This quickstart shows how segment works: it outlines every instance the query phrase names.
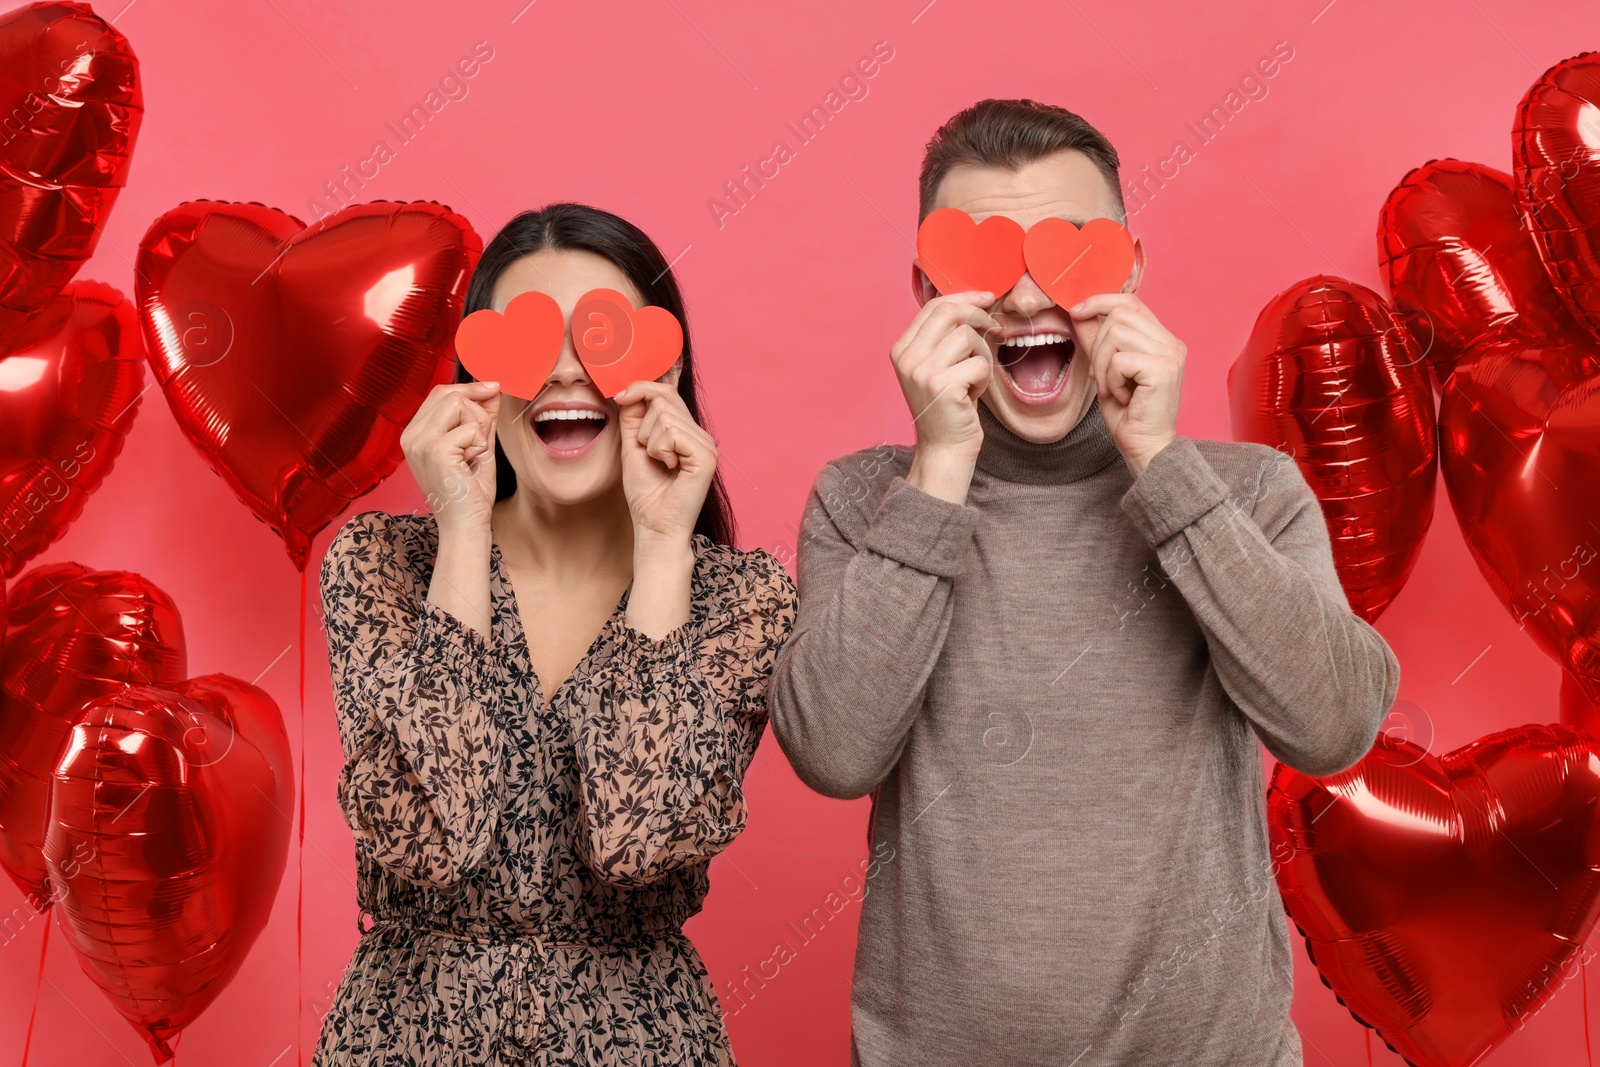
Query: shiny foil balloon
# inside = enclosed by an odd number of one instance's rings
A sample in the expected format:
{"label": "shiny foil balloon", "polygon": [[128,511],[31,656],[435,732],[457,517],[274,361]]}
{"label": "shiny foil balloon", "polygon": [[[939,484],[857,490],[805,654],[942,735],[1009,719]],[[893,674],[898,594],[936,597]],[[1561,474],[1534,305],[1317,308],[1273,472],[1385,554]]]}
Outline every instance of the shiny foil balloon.
{"label": "shiny foil balloon", "polygon": [[1321,977],[1359,1021],[1374,1028],[1392,1050],[1417,1067],[1465,1067],[1507,1039],[1577,971],[1577,954],[1600,914],[1600,748],[1594,740],[1560,726],[1529,725],[1493,734],[1438,758],[1407,740],[1383,739],[1359,764],[1318,780],[1279,764],[1273,776],[1266,807],[1281,896]]}
{"label": "shiny foil balloon", "polygon": [[1600,388],[1600,352],[1582,336],[1554,340],[1514,328],[1477,346],[1470,362],[1456,372],[1440,403],[1441,455],[1447,489],[1469,547],[1494,592],[1518,624],[1596,700],[1600,700]]}
{"label": "shiny foil balloon", "polygon": [[304,570],[314,535],[395,470],[402,458],[398,438],[430,390],[454,377],[452,340],[481,243],[466,220],[434,202],[353,205],[308,227],[295,218],[259,204],[197,201],[181,205],[157,219],[141,242],[137,260],[137,300],[150,361],[171,408],[187,437],[253,513],[281,536],[296,567]]}
{"label": "shiny foil balloon", "polygon": [[36,322],[90,257],[126,176],[143,113],[138,63],[125,38],[87,5],[76,3],[37,3],[0,15],[0,112],[5,118],[0,146],[0,355],[34,344],[51,331],[50,324]]}
{"label": "shiny foil balloon", "polygon": [[87,702],[135,684],[174,685],[186,676],[186,645],[179,610],[167,594],[137,574],[123,571],[97,571],[73,562],[32,567],[8,589],[9,610],[0,666],[0,862],[22,890],[43,908],[49,900],[45,863],[40,851],[45,829],[50,779],[65,743]]}
{"label": "shiny foil balloon", "polygon": [[1600,53],[1589,52],[1556,64],[1533,85],[1520,104],[1513,131],[1513,163],[1518,206],[1561,300],[1594,337],[1600,338]]}
{"label": "shiny foil balloon", "polygon": [[1272,446],[1293,456],[1322,505],[1342,586],[1352,609],[1369,622],[1376,620],[1403,587],[1413,568],[1432,517],[1436,482],[1436,442],[1431,387],[1417,341],[1376,292],[1344,279],[1318,275],[1295,284],[1268,302],[1228,376],[1234,436]]}
{"label": "shiny foil balloon", "polygon": [[44,326],[44,338],[0,359],[0,574],[14,576],[30,560],[62,536],[111,469],[136,416],[145,379],[144,354],[133,305],[116,290],[99,282],[77,281],[34,321]]}
{"label": "shiny foil balloon", "polygon": [[[1389,199],[1396,233],[1419,232],[1408,215],[1421,214],[1432,220],[1481,216],[1503,221],[1463,232],[1444,252],[1438,241],[1397,249],[1418,275],[1436,278],[1435,297],[1445,308],[1474,308],[1491,298],[1497,312],[1462,354],[1439,404],[1440,460],[1449,497],[1470,550],[1486,580],[1517,623],[1595,699],[1600,701],[1600,387],[1600,344],[1569,315],[1548,280],[1526,270],[1535,252],[1528,233],[1503,227],[1516,214],[1511,178],[1486,168],[1446,161],[1429,164],[1407,176],[1411,188],[1432,190],[1427,196],[1395,192]],[[1457,269],[1463,262],[1478,265],[1473,272]]]}
{"label": "shiny foil balloon", "polygon": [[1526,237],[1516,205],[1505,195],[1512,182],[1508,174],[1474,163],[1444,158],[1409,171],[1389,195],[1380,212],[1377,237],[1381,272],[1395,306],[1405,317],[1441,387],[1459,359],[1493,330],[1519,317],[1541,331],[1570,330],[1571,318],[1554,300],[1527,300],[1527,294],[1549,294],[1549,282],[1537,249]]}
{"label": "shiny foil balloon", "polygon": [[147,1039],[158,1063],[171,1059],[171,1038],[208,1007],[234,976],[268,920],[285,866],[294,802],[290,749],[280,711],[264,690],[225,675],[209,675],[164,688],[139,685],[104,698],[86,708],[54,769],[44,853],[64,932],[88,975]]}
{"label": "shiny foil balloon", "polygon": [[1596,739],[1600,739],[1600,702],[1591,701],[1570,673],[1563,673],[1560,692],[1561,724]]}

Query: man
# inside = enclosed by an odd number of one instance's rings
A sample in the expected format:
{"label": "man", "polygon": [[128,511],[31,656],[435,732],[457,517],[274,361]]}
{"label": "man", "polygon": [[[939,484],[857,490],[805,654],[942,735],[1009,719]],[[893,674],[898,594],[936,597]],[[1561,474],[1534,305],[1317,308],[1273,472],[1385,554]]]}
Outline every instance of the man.
{"label": "man", "polygon": [[[806,506],[799,555],[798,624],[776,667],[770,700],[773,731],[803,781],[833,798],[874,797],[869,831],[875,871],[863,904],[853,994],[853,1062],[868,1067],[928,1067],[941,1064],[1286,1067],[1303,1062],[1291,1018],[1292,958],[1267,838],[1259,741],[1282,762],[1324,776],[1362,758],[1396,695],[1399,665],[1380,635],[1347,608],[1318,502],[1291,458],[1260,445],[1192,440],[1175,432],[1185,348],[1136,295],[1145,255],[1139,243],[1124,291],[1057,308],[1027,274],[1007,294],[938,294],[918,266],[912,273],[920,310],[890,353],[916,429],[916,447],[859,452],[824,467]],[[921,213],[954,206],[979,219],[1002,213],[1027,228],[1044,217],[1125,219],[1113,146],[1073,112],[1028,101],[986,101],[956,115],[930,141],[921,174]]]}

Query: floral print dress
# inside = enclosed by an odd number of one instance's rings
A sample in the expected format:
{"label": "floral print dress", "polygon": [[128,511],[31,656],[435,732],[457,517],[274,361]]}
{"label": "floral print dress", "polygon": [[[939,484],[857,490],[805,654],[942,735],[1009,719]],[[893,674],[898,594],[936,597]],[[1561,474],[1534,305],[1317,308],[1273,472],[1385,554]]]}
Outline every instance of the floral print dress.
{"label": "floral print dress", "polygon": [[626,624],[624,595],[578,666],[547,705],[532,667],[517,603],[496,542],[491,551],[492,641],[426,599],[439,539],[435,517],[369,511],[355,516],[335,535],[320,575],[339,732],[345,756],[337,797],[356,842],[360,939],[325,1019],[312,1062],[320,1067],[351,1065],[729,1065],[733,1061],[712,983],[681,925],[703,905],[710,859],[733,840],[747,821],[741,783],[765,727],[767,678],[794,620],[795,588],[781,565],[765,551],[741,552],[695,536],[691,620],[656,642]]}

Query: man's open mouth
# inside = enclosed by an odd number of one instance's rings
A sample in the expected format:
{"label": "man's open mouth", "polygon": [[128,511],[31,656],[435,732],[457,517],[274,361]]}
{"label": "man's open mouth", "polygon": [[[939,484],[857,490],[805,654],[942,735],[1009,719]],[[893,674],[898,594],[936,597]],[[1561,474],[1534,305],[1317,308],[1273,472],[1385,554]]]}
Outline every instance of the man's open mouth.
{"label": "man's open mouth", "polygon": [[537,412],[533,417],[533,429],[538,438],[551,453],[559,455],[583,451],[597,439],[604,430],[609,420],[605,412],[592,408],[550,408]]}
{"label": "man's open mouth", "polygon": [[1063,385],[1076,343],[1064,333],[1041,333],[1007,338],[998,350],[998,362],[1015,393],[1022,399],[1046,400],[1057,394]]}

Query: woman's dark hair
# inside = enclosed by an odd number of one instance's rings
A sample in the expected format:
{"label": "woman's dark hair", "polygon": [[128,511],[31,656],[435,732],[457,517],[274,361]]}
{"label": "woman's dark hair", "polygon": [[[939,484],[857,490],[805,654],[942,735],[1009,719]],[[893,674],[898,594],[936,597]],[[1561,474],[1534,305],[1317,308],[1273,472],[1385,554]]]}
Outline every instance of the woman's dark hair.
{"label": "woman's dark hair", "polygon": [[[471,277],[462,316],[493,306],[493,288],[504,269],[523,256],[546,249],[587,251],[611,261],[626,275],[647,304],[661,307],[672,313],[683,326],[682,366],[676,389],[691,416],[704,427],[706,423],[699,406],[690,332],[682,298],[670,266],[656,245],[641,229],[615,214],[579,203],[557,202],[536,211],[526,211],[511,219],[486,246]],[[736,534],[734,519],[720,468],[715,474],[693,531],[719,544],[733,545]],[[516,491],[516,476],[497,439],[495,445],[497,481],[496,501],[507,498]],[[476,380],[457,359],[455,381],[459,383]]]}

